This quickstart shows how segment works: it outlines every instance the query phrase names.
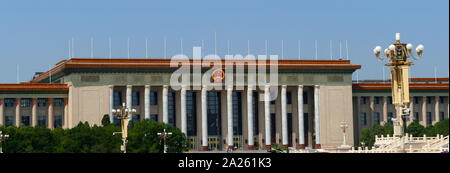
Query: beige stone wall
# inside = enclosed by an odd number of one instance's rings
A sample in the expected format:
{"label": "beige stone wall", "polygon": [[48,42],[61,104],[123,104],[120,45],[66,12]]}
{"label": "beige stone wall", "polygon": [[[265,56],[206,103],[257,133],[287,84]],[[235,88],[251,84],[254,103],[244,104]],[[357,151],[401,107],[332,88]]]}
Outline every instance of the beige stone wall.
{"label": "beige stone wall", "polygon": [[76,126],[79,122],[83,122],[87,121],[91,125],[95,124],[99,125],[101,124],[101,120],[104,114],[109,114],[109,86],[84,86],[82,87],[71,87],[69,92],[69,128]]}

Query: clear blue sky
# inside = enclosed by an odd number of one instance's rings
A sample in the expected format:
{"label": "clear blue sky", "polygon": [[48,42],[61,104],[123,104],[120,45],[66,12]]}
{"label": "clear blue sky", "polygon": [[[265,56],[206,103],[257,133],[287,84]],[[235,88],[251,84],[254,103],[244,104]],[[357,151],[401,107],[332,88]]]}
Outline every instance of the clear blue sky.
{"label": "clear blue sky", "polygon": [[[206,52],[213,53],[214,32],[217,32],[217,41],[218,53],[223,55],[226,51],[227,40],[231,40],[231,53],[247,53],[247,39],[251,42],[250,51],[254,54],[262,54],[264,50],[264,40],[269,40],[270,54],[280,54],[281,40],[284,40],[284,58],[298,58],[297,40],[301,40],[301,58],[306,59],[315,59],[314,41],[318,40],[319,59],[330,59],[330,40],[333,40],[333,53],[335,57],[339,56],[339,40],[343,43],[348,39],[350,60],[355,64],[360,64],[364,67],[359,72],[359,79],[382,78],[382,63],[376,60],[372,54],[373,47],[377,45],[385,47],[395,40],[395,32],[401,32],[403,41],[425,45],[425,56],[413,66],[412,77],[434,77],[434,67],[438,72],[438,77],[447,77],[449,69],[449,0],[424,1],[420,0],[376,0],[368,1],[355,0],[275,1],[250,0],[194,1],[178,1],[170,0],[160,1],[78,0],[69,1],[57,0],[0,0],[0,83],[16,83],[16,67],[19,63],[20,81],[29,80],[36,71],[44,71],[59,61],[68,57],[68,39],[75,38],[75,57],[90,57],[90,38],[94,37],[94,57],[108,57],[108,37],[112,37],[113,57],[127,57],[127,37],[131,39],[131,57],[145,58],[145,37],[149,38],[150,57],[163,57],[163,38],[167,37],[167,55],[171,56],[180,52],[180,39],[183,39],[184,53],[191,54],[193,46],[199,46],[204,39]],[[345,56],[345,48],[342,54]]]}

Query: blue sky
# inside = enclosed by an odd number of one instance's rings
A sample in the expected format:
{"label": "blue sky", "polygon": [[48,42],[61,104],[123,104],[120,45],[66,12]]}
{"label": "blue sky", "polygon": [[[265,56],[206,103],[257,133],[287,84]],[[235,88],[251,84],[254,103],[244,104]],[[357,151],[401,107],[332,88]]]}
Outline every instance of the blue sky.
{"label": "blue sky", "polygon": [[281,54],[281,39],[284,43],[284,58],[289,59],[298,59],[298,40],[301,40],[301,59],[314,59],[315,55],[314,41],[318,41],[319,59],[330,59],[330,40],[333,40],[333,54],[335,58],[339,56],[339,41],[343,46],[342,56],[346,55],[344,43],[348,39],[349,55],[353,64],[359,64],[364,67],[358,73],[359,79],[382,79],[383,64],[375,59],[372,53],[373,46],[380,45],[384,48],[395,40],[395,32],[401,32],[403,42],[425,45],[425,55],[412,68],[412,77],[434,77],[434,67],[438,77],[449,77],[449,0],[424,1],[420,0],[376,0],[370,1],[352,0],[278,1],[248,0],[244,1],[232,0],[215,1],[207,0],[177,1],[171,0],[159,1],[79,0],[75,1],[51,0],[0,0],[0,83],[15,83],[17,64],[19,64],[19,77],[21,81],[29,80],[36,71],[45,71],[60,60],[68,58],[68,41],[73,37],[75,41],[75,57],[90,57],[90,39],[94,37],[94,57],[109,57],[108,38],[112,39],[113,57],[127,57],[127,39],[130,38],[131,57],[145,58],[145,38],[149,39],[149,53],[151,57],[163,57],[163,39],[167,39],[167,57],[180,53],[180,39],[183,40],[184,53],[190,55],[192,51],[192,46],[199,46],[204,39],[206,53],[214,53],[214,33],[217,32],[217,42],[218,54],[224,55],[227,50],[227,40],[231,41],[231,52],[243,54],[247,53],[247,40],[250,40],[250,53],[255,54],[264,54],[264,41],[268,39],[270,54]]}

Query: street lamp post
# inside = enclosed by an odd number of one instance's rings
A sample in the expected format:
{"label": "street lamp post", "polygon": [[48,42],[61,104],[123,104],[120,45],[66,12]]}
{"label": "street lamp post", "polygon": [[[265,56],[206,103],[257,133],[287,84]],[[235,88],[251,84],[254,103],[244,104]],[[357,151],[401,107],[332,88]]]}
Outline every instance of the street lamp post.
{"label": "street lamp post", "polygon": [[163,132],[158,132],[157,135],[161,137],[163,141],[164,149],[164,153],[167,153],[167,147],[168,149],[166,142],[166,141],[172,134],[172,132],[166,132],[166,129],[164,129]]}
{"label": "street lamp post", "polygon": [[112,109],[112,113],[116,116],[118,117],[118,118],[121,122],[121,132],[114,132],[113,135],[120,134],[122,134],[122,144],[120,148],[123,153],[126,153],[126,143],[128,142],[127,137],[127,133],[129,121],[130,120],[133,113],[137,113],[135,109],[127,108],[125,104],[126,103],[123,103],[121,108],[117,109]]}
{"label": "street lamp post", "polygon": [[412,54],[413,45],[410,43],[406,44],[400,42],[400,33],[396,33],[396,42],[388,46],[384,51],[384,57],[379,55],[381,55],[381,47],[377,46],[373,49],[374,55],[380,60],[387,59],[390,61],[385,65],[391,67],[391,83],[392,97],[393,103],[395,107],[397,117],[394,122],[394,136],[399,137],[401,141],[401,147],[400,152],[405,152],[404,145],[404,123],[403,116],[409,115],[410,110],[409,105],[410,101],[409,92],[409,66],[413,65],[413,62],[408,61],[408,58],[412,56],[414,59],[418,60],[422,56],[423,52],[424,46],[420,44],[416,48],[417,57],[415,54]]}
{"label": "street lamp post", "polygon": [[3,149],[2,148],[4,141],[7,141],[5,140],[10,137],[9,136],[8,134],[3,134],[2,130],[1,132],[0,130],[0,154],[3,153]]}
{"label": "street lamp post", "polygon": [[347,146],[346,141],[346,129],[348,128],[348,124],[344,121],[342,121],[340,126],[343,132],[343,142],[342,147],[346,147]]}

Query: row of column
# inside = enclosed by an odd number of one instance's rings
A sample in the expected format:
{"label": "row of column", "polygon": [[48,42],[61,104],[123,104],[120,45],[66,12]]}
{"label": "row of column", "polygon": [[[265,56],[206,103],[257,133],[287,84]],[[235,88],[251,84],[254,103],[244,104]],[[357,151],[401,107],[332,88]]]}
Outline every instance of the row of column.
{"label": "row of column", "polygon": [[[54,110],[53,106],[54,100],[53,98],[48,98],[48,112],[47,117],[48,115],[47,122],[47,127],[50,128],[54,128]],[[17,127],[21,126],[21,104],[20,106],[21,99],[16,97],[15,102],[15,126]],[[37,126],[37,98],[32,98],[31,115],[31,126]],[[5,112],[4,103],[4,98],[0,98],[0,125],[4,124],[5,121],[4,116],[4,110]],[[67,127],[67,124],[65,120],[68,116],[68,99],[64,97],[64,106],[63,127]]]}
{"label": "row of column", "polygon": [[[207,97],[207,86],[203,86],[201,92],[201,125],[202,129],[201,144],[201,150],[208,150]],[[253,127],[254,123],[253,104],[252,96],[254,88],[253,86],[248,86],[247,93],[247,127],[249,128],[248,133],[248,150],[254,150],[254,136]],[[234,146],[233,139],[233,107],[232,98],[233,86],[226,86],[227,105],[227,143],[229,150]],[[271,143],[271,129],[270,106],[270,86],[266,85],[264,88],[264,102],[265,134],[265,139],[266,149],[270,149]],[[281,99],[282,129],[282,145],[286,147],[288,146],[288,128],[286,94],[287,85],[281,85]],[[304,121],[303,104],[303,86],[299,84],[297,99],[298,97],[299,139],[300,148],[305,149],[305,143]],[[319,86],[314,86],[314,102],[315,122],[316,148],[321,148],[320,141],[320,120],[319,97]],[[187,132],[186,97],[186,86],[182,86],[180,92],[181,108],[180,112],[181,116],[181,131],[186,134]],[[164,84],[162,92],[163,122],[168,124],[168,86]],[[145,88],[144,105],[145,109],[144,114],[146,119],[150,119],[150,86],[146,84]],[[126,89],[126,104],[127,108],[131,108],[132,86],[127,84]],[[110,86],[110,110],[113,110],[113,86]],[[113,120],[112,112],[110,112],[110,119]]]}

